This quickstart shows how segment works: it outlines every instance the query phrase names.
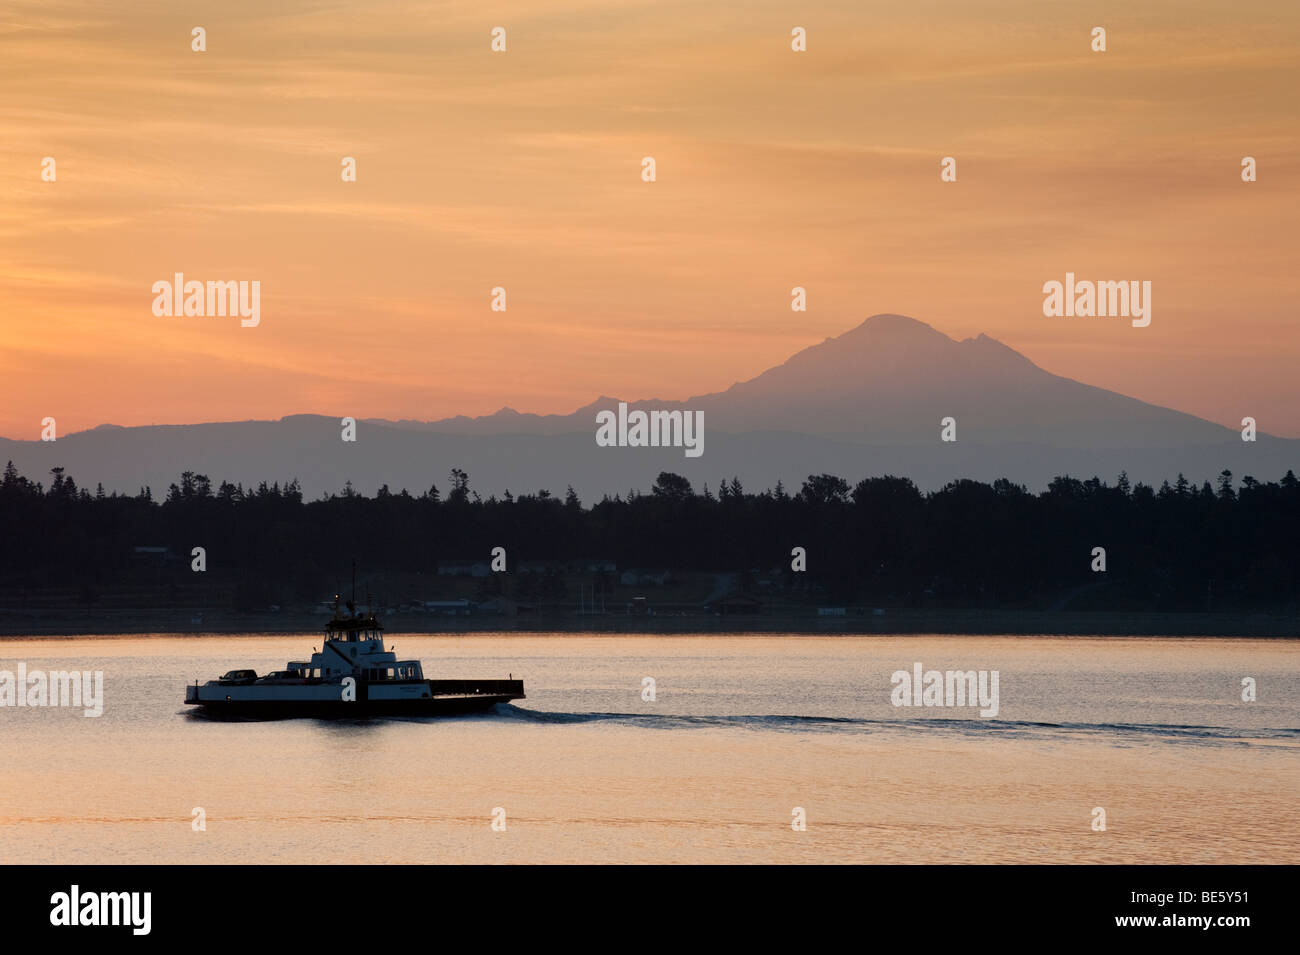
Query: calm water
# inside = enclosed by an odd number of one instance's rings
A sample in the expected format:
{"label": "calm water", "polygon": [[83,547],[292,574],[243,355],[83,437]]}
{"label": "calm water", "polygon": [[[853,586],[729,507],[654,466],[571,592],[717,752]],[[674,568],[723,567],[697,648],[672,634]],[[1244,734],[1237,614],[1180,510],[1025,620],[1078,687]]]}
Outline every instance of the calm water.
{"label": "calm water", "polygon": [[[422,659],[429,677],[523,677],[529,698],[492,715],[429,720],[220,722],[193,717],[182,704],[184,684],[249,665],[263,672],[309,656],[320,637],[123,637],[0,641],[0,669],[102,669],[107,703],[98,720],[67,709],[0,708],[0,857],[7,862],[674,862],[1300,862],[1300,646],[1284,641],[1078,638],[717,636],[677,637],[489,634],[391,637],[401,657]],[[928,669],[999,670],[999,714],[982,720],[975,709],[901,709],[890,705],[890,675],[919,661]],[[1258,680],[1258,701],[1240,701],[1244,676]],[[805,809],[808,831],[791,831],[792,808]],[[1106,809],[1106,832],[1091,831],[1094,806]],[[656,680],[657,700],[642,701],[642,678]],[[206,811],[206,832],[190,827],[195,806]],[[495,807],[505,809],[506,831],[489,827]]]}

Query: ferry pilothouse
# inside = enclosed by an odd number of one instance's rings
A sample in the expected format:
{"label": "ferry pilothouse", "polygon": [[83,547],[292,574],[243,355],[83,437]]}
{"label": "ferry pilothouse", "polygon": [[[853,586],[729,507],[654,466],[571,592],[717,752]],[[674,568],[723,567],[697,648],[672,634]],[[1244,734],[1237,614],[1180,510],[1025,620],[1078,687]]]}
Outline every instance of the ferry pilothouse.
{"label": "ferry pilothouse", "polygon": [[373,613],[358,614],[349,600],[349,614],[341,614],[336,595],[334,615],[326,625],[322,647],[308,662],[289,662],[285,669],[260,676],[252,669],[231,670],[219,679],[186,687],[185,703],[200,707],[212,714],[264,717],[354,717],[400,715],[440,715],[484,711],[497,704],[525,697],[522,680],[426,680],[419,660],[398,660],[393,652],[385,650],[382,627]]}

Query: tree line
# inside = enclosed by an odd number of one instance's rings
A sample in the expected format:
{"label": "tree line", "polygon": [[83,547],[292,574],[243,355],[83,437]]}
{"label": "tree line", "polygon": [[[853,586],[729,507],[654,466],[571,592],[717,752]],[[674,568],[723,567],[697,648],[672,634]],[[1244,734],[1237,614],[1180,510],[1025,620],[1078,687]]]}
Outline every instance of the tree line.
{"label": "tree line", "polygon": [[[833,474],[810,475],[796,492],[782,486],[749,492],[737,477],[697,489],[683,476],[662,472],[646,493],[635,489],[585,506],[570,487],[562,497],[546,491],[481,498],[462,469],[452,469],[445,493],[435,484],[416,493],[382,487],[370,498],[351,488],[306,501],[297,480],[246,487],[187,471],[158,499],[147,486],[135,494],[92,492],[56,467],[45,484],[20,475],[10,462],[0,482],[0,569],[8,586],[106,586],[131,576],[136,546],[165,546],[178,556],[177,577],[188,575],[191,548],[204,546],[210,575],[313,602],[345,578],[353,558],[364,571],[432,571],[441,560],[489,561],[493,547],[505,547],[510,571],[521,561],[604,559],[625,568],[739,572],[747,584],[764,574],[835,600],[880,606],[1023,607],[1189,610],[1295,607],[1300,593],[1300,484],[1292,471],[1273,483],[1222,472],[1216,484],[1193,485],[1180,475],[1157,486],[1059,476],[1040,494],[1002,478],[991,483],[962,479],[926,494],[904,477],[870,476],[853,484]],[[792,572],[792,549],[806,551],[806,572]],[[1104,548],[1105,571],[1097,571],[1095,548]]]}

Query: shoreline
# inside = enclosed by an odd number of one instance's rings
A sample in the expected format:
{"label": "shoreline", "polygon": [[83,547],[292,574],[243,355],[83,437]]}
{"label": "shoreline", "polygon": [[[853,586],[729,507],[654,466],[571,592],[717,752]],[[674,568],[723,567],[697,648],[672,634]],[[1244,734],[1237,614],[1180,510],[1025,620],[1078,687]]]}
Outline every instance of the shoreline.
{"label": "shoreline", "polygon": [[[557,635],[640,634],[787,634],[856,636],[936,634],[984,636],[1051,636],[1300,638],[1300,612],[1087,612],[999,610],[890,610],[882,614],[814,617],[803,614],[714,615],[583,615],[577,614],[441,616],[396,614],[382,619],[389,634],[551,633]],[[152,634],[202,637],[247,634],[308,634],[320,631],[326,618],[321,614],[158,611],[30,611],[0,611],[0,640],[41,637],[83,637]]]}

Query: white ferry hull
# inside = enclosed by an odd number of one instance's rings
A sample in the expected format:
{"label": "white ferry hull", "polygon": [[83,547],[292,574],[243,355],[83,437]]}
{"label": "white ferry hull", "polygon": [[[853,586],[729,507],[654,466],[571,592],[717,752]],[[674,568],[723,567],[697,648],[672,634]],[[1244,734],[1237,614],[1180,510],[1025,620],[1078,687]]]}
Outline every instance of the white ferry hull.
{"label": "white ferry hull", "polygon": [[187,687],[185,703],[199,707],[206,715],[240,718],[363,718],[379,716],[427,716],[450,715],[487,711],[497,704],[524,698],[522,681],[516,680],[424,680],[416,683],[379,685],[360,683],[355,688],[356,699],[344,700],[342,686],[336,683],[292,685],[222,685],[215,683]]}

